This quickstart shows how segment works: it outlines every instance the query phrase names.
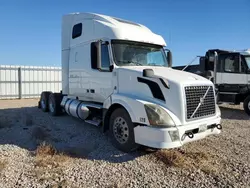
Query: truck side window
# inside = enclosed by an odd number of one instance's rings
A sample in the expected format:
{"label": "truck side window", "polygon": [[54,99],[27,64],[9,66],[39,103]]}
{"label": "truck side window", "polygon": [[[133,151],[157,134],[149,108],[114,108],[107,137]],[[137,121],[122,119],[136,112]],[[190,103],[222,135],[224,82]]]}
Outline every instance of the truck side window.
{"label": "truck side window", "polygon": [[79,23],[73,26],[72,35],[72,39],[74,39],[81,36],[82,32],[82,23]]}
{"label": "truck side window", "polygon": [[224,60],[224,68],[225,72],[229,72],[236,73],[240,72],[239,61],[238,62],[237,56],[233,55],[229,55],[231,56],[226,56]]}
{"label": "truck side window", "polygon": [[102,44],[101,47],[101,65],[103,69],[108,69],[109,71],[110,64],[109,53],[108,49],[108,45],[106,44]]}

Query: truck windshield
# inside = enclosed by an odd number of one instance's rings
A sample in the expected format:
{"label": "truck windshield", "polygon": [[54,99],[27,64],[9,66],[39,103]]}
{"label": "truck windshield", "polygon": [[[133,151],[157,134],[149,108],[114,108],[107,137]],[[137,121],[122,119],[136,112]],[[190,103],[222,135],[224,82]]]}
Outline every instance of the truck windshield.
{"label": "truck windshield", "polygon": [[250,56],[245,56],[245,58],[248,68],[250,68]]}
{"label": "truck windshield", "polygon": [[158,45],[151,44],[138,42],[130,41],[117,40],[113,40],[112,43],[113,54],[115,63],[119,66],[163,66],[168,67],[168,64],[165,52],[162,46]]}

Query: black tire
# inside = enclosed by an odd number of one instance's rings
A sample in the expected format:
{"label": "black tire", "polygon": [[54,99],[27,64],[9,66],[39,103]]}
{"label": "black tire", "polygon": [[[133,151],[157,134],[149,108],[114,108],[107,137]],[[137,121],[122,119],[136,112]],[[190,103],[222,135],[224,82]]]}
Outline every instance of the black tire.
{"label": "black tire", "polygon": [[63,97],[61,93],[51,93],[49,96],[48,107],[49,105],[48,109],[49,107],[49,113],[53,116],[57,116],[62,114],[62,109],[60,105],[61,102]]}
{"label": "black tire", "polygon": [[[139,145],[135,143],[134,134],[134,126],[128,113],[125,109],[121,108],[116,108],[111,115],[109,123],[109,132],[111,139],[112,144],[118,149],[124,152],[130,152],[136,150],[139,146]],[[119,131],[120,134],[118,134]]]}
{"label": "black tire", "polygon": [[41,96],[38,107],[39,107],[40,104],[40,108],[41,108],[43,112],[48,112],[48,105],[49,95],[53,92],[47,91],[45,91],[41,93]]}
{"label": "black tire", "polygon": [[247,96],[244,101],[243,106],[244,107],[244,111],[250,116],[250,107],[249,109],[250,105],[249,107],[250,101],[250,96]]}
{"label": "black tire", "polygon": [[41,102],[39,100],[38,105],[39,110],[41,107]]}

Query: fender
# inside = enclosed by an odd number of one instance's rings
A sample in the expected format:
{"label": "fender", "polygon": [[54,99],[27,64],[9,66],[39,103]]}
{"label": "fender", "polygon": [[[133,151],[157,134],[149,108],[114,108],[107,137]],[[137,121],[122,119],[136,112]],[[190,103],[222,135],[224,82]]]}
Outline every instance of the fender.
{"label": "fender", "polygon": [[181,123],[180,121],[177,117],[177,116],[170,111],[165,107],[164,108],[164,103],[159,102],[155,101],[151,101],[154,99],[141,99],[135,96],[130,95],[126,94],[113,94],[112,96],[105,101],[103,107],[107,110],[114,104],[118,104],[122,106],[126,109],[130,116],[133,123],[135,123],[149,125],[148,117],[147,116],[144,105],[147,104],[155,104],[160,106],[170,115],[177,126],[182,124]]}
{"label": "fender", "polygon": [[103,103],[103,108],[107,110],[114,104],[118,104],[124,107],[127,111],[128,112],[133,123],[149,124],[148,120],[144,106],[145,103],[142,101],[132,96],[127,95],[123,94],[113,94],[112,96],[105,100],[104,105]]}

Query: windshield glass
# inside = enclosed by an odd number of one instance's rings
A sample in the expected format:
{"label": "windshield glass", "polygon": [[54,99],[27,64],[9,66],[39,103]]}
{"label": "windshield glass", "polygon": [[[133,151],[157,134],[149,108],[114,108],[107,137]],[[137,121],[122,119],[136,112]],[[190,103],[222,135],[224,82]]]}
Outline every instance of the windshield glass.
{"label": "windshield glass", "polygon": [[245,58],[248,68],[250,68],[250,56],[245,56]]}
{"label": "windshield glass", "polygon": [[125,41],[116,40],[112,41],[113,54],[115,63],[119,66],[164,66],[168,67],[168,64],[165,52],[162,46],[138,42],[126,41]]}

